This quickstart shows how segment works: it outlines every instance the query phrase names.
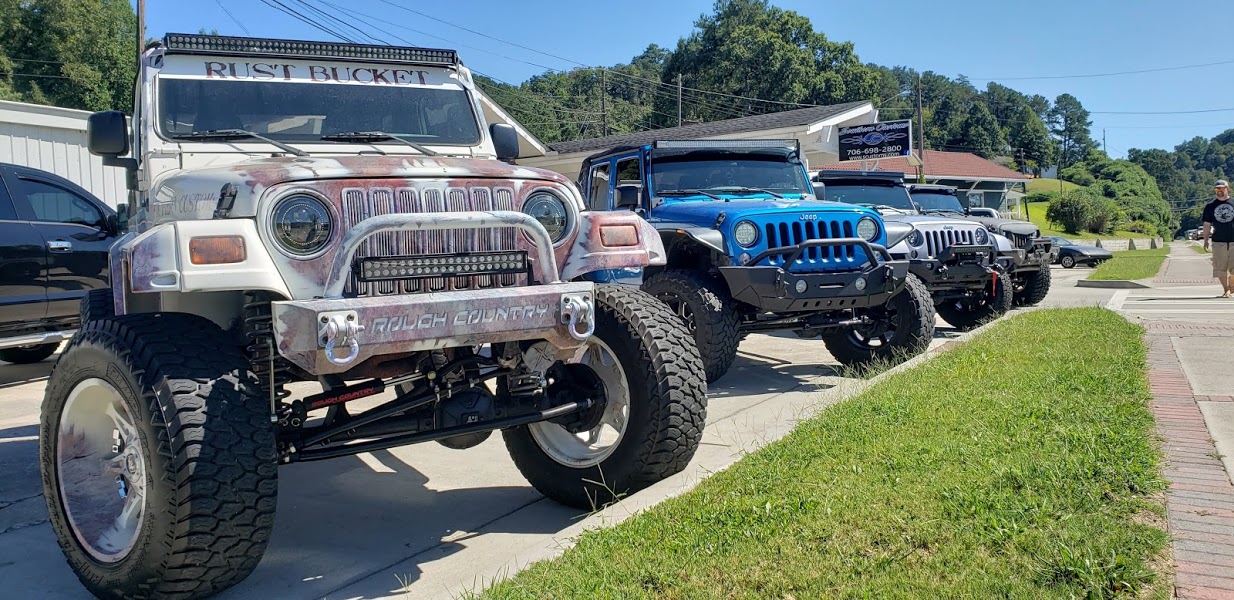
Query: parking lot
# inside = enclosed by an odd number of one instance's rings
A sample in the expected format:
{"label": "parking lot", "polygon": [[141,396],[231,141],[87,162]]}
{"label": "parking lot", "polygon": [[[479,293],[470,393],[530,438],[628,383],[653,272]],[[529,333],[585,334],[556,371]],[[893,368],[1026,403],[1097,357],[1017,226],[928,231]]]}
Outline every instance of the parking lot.
{"label": "parking lot", "polygon": [[[457,452],[432,443],[329,461],[291,465],[280,470],[279,509],[272,543],[257,571],[223,598],[315,598],[450,597],[527,561],[550,556],[560,539],[573,535],[584,515],[546,500],[523,480],[507,456],[499,435],[476,448]],[[735,369],[710,387],[708,422],[703,445],[686,471],[633,497],[627,504],[664,496],[731,462],[745,451],[785,434],[798,419],[818,407],[851,395],[858,382],[838,376],[835,362],[820,343],[785,334],[753,335],[743,343]],[[0,480],[0,578],[14,598],[89,598],[66,565],[47,522],[37,462],[38,413],[46,377],[55,359],[32,366],[0,365],[0,468],[6,476]],[[1055,268],[1052,291],[1043,306],[1107,305],[1116,291],[1074,287],[1091,270]],[[960,334],[941,321],[931,347],[937,348]]]}

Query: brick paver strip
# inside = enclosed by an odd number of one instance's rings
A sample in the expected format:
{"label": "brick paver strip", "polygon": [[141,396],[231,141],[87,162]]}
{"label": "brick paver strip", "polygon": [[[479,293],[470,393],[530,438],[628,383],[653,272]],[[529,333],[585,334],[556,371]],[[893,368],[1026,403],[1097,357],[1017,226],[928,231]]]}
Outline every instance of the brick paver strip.
{"label": "brick paver strip", "polygon": [[1151,406],[1166,462],[1163,475],[1170,483],[1167,492],[1167,529],[1172,534],[1176,576],[1175,594],[1181,600],[1234,599],[1234,487],[1219,458],[1196,401],[1232,401],[1231,396],[1196,396],[1192,391],[1171,342],[1170,334],[1194,337],[1213,335],[1229,335],[1234,328],[1184,323],[1146,323],[1150,389],[1153,395]]}

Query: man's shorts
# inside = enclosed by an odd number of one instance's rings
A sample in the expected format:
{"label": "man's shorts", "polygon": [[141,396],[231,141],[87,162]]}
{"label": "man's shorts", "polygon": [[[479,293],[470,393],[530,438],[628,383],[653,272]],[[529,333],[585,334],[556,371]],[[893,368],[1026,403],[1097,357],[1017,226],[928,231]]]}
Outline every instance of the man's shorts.
{"label": "man's shorts", "polygon": [[1212,242],[1210,246],[1211,247],[1213,270],[1214,277],[1220,278],[1225,277],[1234,271],[1234,243],[1228,242]]}

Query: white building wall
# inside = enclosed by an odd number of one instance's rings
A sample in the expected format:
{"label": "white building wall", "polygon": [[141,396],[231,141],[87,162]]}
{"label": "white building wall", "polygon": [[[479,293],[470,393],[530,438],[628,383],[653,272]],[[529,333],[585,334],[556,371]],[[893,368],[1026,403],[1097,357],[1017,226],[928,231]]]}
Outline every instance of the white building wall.
{"label": "white building wall", "polygon": [[86,144],[86,123],[90,112],[6,101],[0,101],[0,161],[48,171],[64,177],[89,191],[114,208],[120,202],[127,201],[124,169],[103,166],[102,159],[89,153]]}

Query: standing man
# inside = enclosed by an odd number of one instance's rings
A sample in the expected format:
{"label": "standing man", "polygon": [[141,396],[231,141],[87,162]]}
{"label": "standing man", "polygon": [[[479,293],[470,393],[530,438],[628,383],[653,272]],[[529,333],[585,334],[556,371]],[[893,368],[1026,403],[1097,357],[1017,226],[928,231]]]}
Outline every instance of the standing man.
{"label": "standing man", "polygon": [[1215,186],[1216,199],[1205,206],[1202,219],[1203,223],[1202,237],[1204,250],[1210,250],[1210,235],[1214,277],[1218,278],[1223,288],[1223,297],[1228,298],[1234,296],[1234,204],[1231,200],[1229,185],[1226,180],[1219,180]]}

